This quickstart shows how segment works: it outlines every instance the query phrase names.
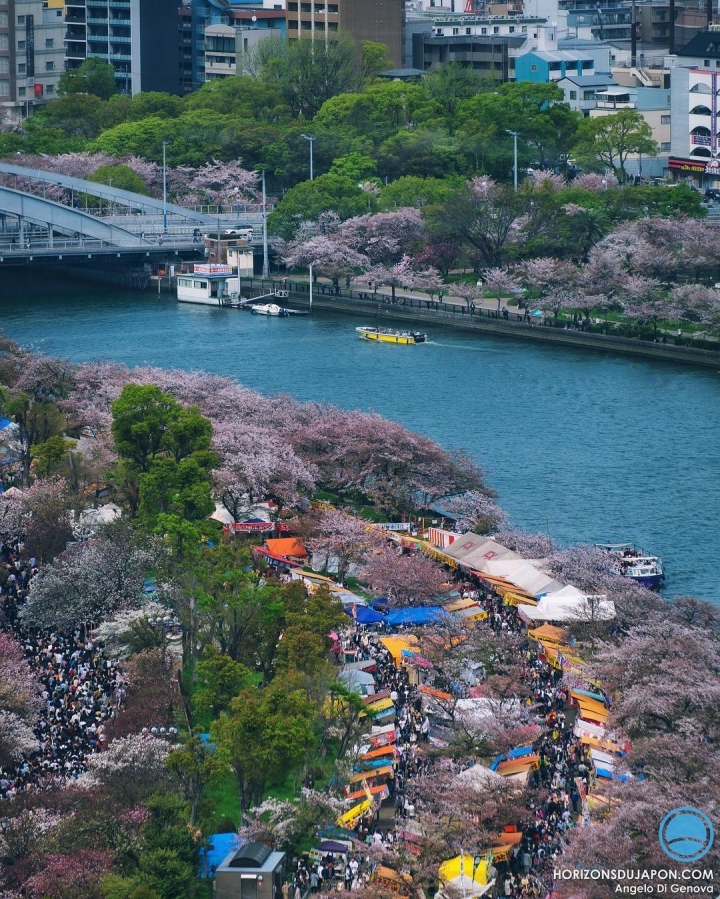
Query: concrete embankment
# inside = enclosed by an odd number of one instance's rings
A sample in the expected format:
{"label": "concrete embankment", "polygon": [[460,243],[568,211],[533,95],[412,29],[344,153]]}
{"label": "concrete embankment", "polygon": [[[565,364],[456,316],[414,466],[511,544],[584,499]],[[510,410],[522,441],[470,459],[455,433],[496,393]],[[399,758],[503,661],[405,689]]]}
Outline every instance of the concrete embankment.
{"label": "concrete embankment", "polygon": [[[325,288],[325,292],[314,291],[312,308],[363,317],[369,323],[381,325],[385,319],[389,328],[394,321],[416,329],[428,329],[439,326],[497,336],[635,356],[654,360],[720,369],[720,348],[716,351],[624,337],[551,327],[520,321],[506,320],[488,314],[486,309],[471,315],[469,311],[448,304],[434,303],[428,309],[425,301],[408,299],[404,305],[380,301],[370,292],[344,290],[337,296]],[[309,305],[308,284],[303,282],[286,282],[290,293],[287,301],[290,305],[307,309]],[[256,279],[251,283],[243,281],[243,294],[252,295],[250,290],[264,293],[269,290],[269,283]]]}

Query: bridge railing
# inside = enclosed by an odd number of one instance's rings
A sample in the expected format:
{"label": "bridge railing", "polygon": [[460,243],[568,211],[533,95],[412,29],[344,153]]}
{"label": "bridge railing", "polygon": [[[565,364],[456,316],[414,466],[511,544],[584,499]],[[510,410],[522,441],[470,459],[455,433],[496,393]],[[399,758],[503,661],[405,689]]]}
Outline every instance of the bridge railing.
{"label": "bridge railing", "polygon": [[138,238],[136,242],[129,240],[124,236],[116,242],[111,242],[99,239],[84,237],[59,239],[55,237],[51,242],[48,238],[38,239],[27,238],[22,240],[0,236],[0,255],[7,256],[26,256],[35,253],[55,253],[67,250],[85,250],[89,251],[103,249],[134,249],[140,252],[144,250],[155,250],[159,247],[186,247],[193,242],[192,236],[172,234],[166,234],[153,239],[146,239],[142,240]]}

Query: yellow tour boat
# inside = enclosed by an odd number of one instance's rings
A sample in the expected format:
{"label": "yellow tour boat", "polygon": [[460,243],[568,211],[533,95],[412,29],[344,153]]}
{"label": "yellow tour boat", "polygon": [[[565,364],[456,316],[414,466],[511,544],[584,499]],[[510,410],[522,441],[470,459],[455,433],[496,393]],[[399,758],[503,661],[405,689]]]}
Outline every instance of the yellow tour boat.
{"label": "yellow tour boat", "polygon": [[428,339],[426,333],[407,331],[400,331],[376,327],[364,326],[355,328],[362,338],[389,343],[410,345],[424,342]]}

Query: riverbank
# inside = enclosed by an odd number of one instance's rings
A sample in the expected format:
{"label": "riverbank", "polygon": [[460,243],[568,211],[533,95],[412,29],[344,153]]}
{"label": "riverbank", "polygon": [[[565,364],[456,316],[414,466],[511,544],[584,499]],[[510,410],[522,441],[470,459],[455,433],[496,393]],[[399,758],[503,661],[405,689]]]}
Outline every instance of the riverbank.
{"label": "riverbank", "polygon": [[[341,290],[339,295],[332,294],[325,284],[313,291],[312,308],[352,315],[362,314],[374,318],[407,323],[414,326],[446,327],[490,335],[620,354],[701,367],[720,369],[720,350],[716,351],[632,338],[560,328],[519,320],[506,320],[485,309],[477,309],[472,313],[458,304],[434,302],[407,297],[404,305],[400,302],[393,304],[385,296],[379,300],[371,291]],[[290,279],[284,284],[290,292],[288,301],[301,308],[310,308],[309,283]],[[267,293],[277,282],[259,279],[249,279],[242,282],[243,293],[250,296]]]}

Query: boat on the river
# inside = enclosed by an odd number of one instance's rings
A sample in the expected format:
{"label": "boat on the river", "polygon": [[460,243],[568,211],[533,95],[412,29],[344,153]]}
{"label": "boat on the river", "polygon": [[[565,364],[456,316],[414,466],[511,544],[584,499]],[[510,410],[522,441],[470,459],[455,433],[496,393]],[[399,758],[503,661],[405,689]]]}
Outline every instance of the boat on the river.
{"label": "boat on the river", "polygon": [[355,328],[362,338],[382,342],[398,344],[411,345],[427,341],[427,334],[421,332],[403,331],[370,326],[360,326]]}
{"label": "boat on the river", "polygon": [[251,312],[259,315],[274,316],[285,316],[289,313],[284,308],[274,303],[258,303],[252,305]]}
{"label": "boat on the river", "polygon": [[612,556],[611,570],[648,588],[656,588],[660,586],[665,577],[662,559],[656,556],[645,553],[643,549],[631,543],[608,544],[595,544],[597,548],[607,552]]}

